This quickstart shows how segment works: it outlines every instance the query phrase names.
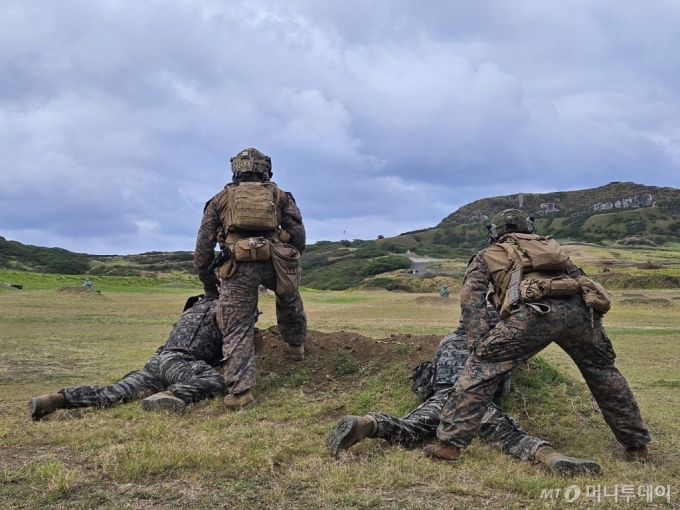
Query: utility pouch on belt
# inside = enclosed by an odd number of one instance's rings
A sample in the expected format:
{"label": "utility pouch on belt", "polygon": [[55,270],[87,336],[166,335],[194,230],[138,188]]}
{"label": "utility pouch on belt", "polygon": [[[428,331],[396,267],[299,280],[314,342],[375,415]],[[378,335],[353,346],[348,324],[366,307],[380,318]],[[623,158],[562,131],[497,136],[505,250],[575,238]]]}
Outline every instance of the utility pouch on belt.
{"label": "utility pouch on belt", "polygon": [[270,245],[272,262],[277,276],[277,282],[275,291],[277,295],[281,295],[285,296],[294,294],[298,290],[300,282],[301,274],[299,262],[300,256],[299,251],[292,246],[284,243],[271,243]]}
{"label": "utility pouch on belt", "polygon": [[528,277],[523,280],[519,287],[522,301],[527,302],[534,302],[538,301],[544,297],[551,297],[568,296],[580,293],[580,287],[577,281],[569,277],[547,278],[540,278]]}
{"label": "utility pouch on belt", "polygon": [[593,311],[597,312],[601,314],[605,314],[611,309],[611,300],[609,294],[603,286],[597,282],[585,276],[579,276],[576,280],[579,284],[584,301],[589,308]]}
{"label": "utility pouch on belt", "polygon": [[262,237],[250,237],[248,238],[244,238],[237,241],[234,248],[235,260],[238,261],[258,261],[267,260],[271,257],[270,250],[270,242]]}

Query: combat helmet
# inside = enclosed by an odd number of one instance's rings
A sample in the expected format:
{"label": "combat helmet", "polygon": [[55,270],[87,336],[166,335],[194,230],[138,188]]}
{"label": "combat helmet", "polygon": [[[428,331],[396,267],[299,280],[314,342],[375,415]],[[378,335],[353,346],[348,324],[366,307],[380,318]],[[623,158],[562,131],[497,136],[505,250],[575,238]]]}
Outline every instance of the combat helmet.
{"label": "combat helmet", "polygon": [[273,174],[272,169],[271,158],[258,150],[254,148],[246,148],[230,159],[232,172],[235,178],[240,178],[241,174],[250,172],[260,174],[265,181],[269,181]]}
{"label": "combat helmet", "polygon": [[491,223],[487,224],[489,244],[492,244],[499,240],[505,234],[509,232],[531,233],[535,232],[533,223],[534,219],[533,215],[528,216],[520,210],[516,209],[506,209],[493,217]]}

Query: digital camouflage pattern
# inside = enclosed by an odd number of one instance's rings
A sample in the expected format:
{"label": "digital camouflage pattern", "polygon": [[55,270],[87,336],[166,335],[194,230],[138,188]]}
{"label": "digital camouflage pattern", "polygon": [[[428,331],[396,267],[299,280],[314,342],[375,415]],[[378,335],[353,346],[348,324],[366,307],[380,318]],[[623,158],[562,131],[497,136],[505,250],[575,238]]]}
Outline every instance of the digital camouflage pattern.
{"label": "digital camouflage pattern", "polygon": [[[407,416],[400,418],[381,413],[369,413],[378,422],[378,429],[372,437],[384,439],[392,444],[411,445],[434,436],[440,421],[440,413],[454,385],[463,372],[470,354],[467,347],[467,338],[462,320],[457,329],[443,338],[438,347],[434,360],[435,374],[435,391],[431,397]],[[515,419],[506,414],[494,404],[490,402],[483,416],[478,436],[483,441],[497,446],[504,452],[522,460],[533,460],[536,452],[540,446],[551,445],[547,441],[528,435]],[[493,308],[489,309],[491,324],[497,323],[500,319]]]}
{"label": "digital camouflage pattern", "polygon": [[[462,370],[469,356],[468,339],[463,321],[461,318],[457,329],[445,336],[440,343],[436,352],[434,360],[434,364],[436,368],[435,384],[435,388],[439,385],[444,385],[451,387],[458,379],[462,373]],[[492,328],[500,321],[500,318],[492,306],[487,303],[486,306],[489,326]]]}
{"label": "digital camouflage pattern", "polygon": [[175,324],[167,340],[162,349],[166,350],[185,351],[193,355],[196,359],[205,361],[209,365],[215,365],[222,357],[222,336],[217,322],[216,311],[219,303],[218,299],[201,299],[183,313],[180,318]]}
{"label": "digital camouflage pattern", "polygon": [[[262,285],[271,290],[276,290],[276,274],[271,259],[262,261],[237,262],[234,274],[221,282],[219,295],[220,305],[217,318],[223,337],[223,356],[226,361],[223,370],[231,394],[242,393],[255,385],[254,345],[254,326],[257,312],[258,286]],[[306,236],[301,214],[292,195],[282,191],[279,205],[281,212],[281,228],[280,232],[235,232],[225,236],[217,205],[227,187],[235,185],[231,183],[207,202],[197,237],[194,266],[207,291],[214,292],[219,282],[215,274],[208,269],[215,256],[215,245],[219,242],[221,249],[238,238],[263,236],[275,242],[279,240],[291,245],[301,253],[305,250]],[[307,322],[300,293],[289,296],[276,295],[276,312],[279,331],[284,341],[291,345],[302,345],[307,339]]]}
{"label": "digital camouflage pattern", "polygon": [[[273,290],[276,286],[276,274],[271,260],[251,262],[240,262],[234,275],[222,283],[217,319],[223,335],[223,356],[225,360],[223,368],[223,372],[231,394],[238,394],[255,386],[255,366],[254,327],[257,317],[258,290],[259,284]],[[279,333],[283,340],[290,345],[302,345],[307,339],[307,321],[300,293],[289,296],[276,295],[276,315]]]}
{"label": "digital camouflage pattern", "polygon": [[151,357],[142,370],[129,373],[119,382],[105,386],[85,386],[66,388],[59,391],[65,396],[65,407],[70,408],[111,405],[117,402],[139,399],[164,390],[172,391],[174,395],[188,404],[227,390],[225,380],[211,365],[220,361],[222,350],[222,337],[216,319],[218,301],[214,299],[201,299],[192,307],[185,311],[174,325],[166,343]]}
{"label": "digital camouflage pattern", "polygon": [[[637,447],[649,444],[650,434],[641,417],[637,403],[625,379],[614,365],[615,353],[602,325],[601,316],[597,314],[592,324],[589,310],[580,295],[543,298],[540,303],[549,307],[548,314],[534,309],[535,303],[519,304],[510,316],[491,329],[486,308],[486,290],[492,281],[484,261],[483,250],[468,265],[461,295],[461,309],[472,352],[464,372],[455,385],[440,415],[441,422],[437,434],[439,439],[459,448],[465,448],[477,433],[496,388],[503,376],[555,341],[576,363],[601,410],[604,418],[619,442],[626,447]],[[568,275],[575,277],[582,273],[573,265]]]}
{"label": "digital camouflage pattern", "polygon": [[[438,389],[432,397],[408,415],[401,419],[382,413],[368,413],[378,422],[378,429],[372,437],[384,439],[391,444],[396,444],[407,446],[435,436],[440,421],[439,416],[451,390],[451,387]],[[478,436],[483,441],[497,447],[503,452],[522,460],[535,460],[536,451],[543,445],[552,446],[547,441],[528,435],[515,419],[505,413],[492,402],[484,414]]]}
{"label": "digital camouflage pattern", "polygon": [[[234,185],[230,182],[225,188],[207,202],[204,211],[196,242],[194,267],[205,286],[215,285],[219,283],[214,273],[208,270],[215,256],[215,247],[219,241],[220,249],[226,248],[226,240],[217,206],[220,201],[222,194],[227,193],[226,188]],[[306,235],[300,211],[291,193],[283,192],[280,199],[281,215],[281,231],[278,236],[280,240],[295,247],[301,254],[305,250]],[[240,237],[257,237],[264,236],[263,232],[244,232]]]}
{"label": "digital camouflage pattern", "polygon": [[164,390],[171,391],[175,397],[179,398],[188,404],[226,391],[226,384],[222,375],[204,361],[198,360],[190,354],[179,351],[165,351],[151,357],[142,370],[129,373],[119,382],[105,386],[85,386],[65,388],[58,392],[64,395],[66,408],[102,406],[143,398]]}

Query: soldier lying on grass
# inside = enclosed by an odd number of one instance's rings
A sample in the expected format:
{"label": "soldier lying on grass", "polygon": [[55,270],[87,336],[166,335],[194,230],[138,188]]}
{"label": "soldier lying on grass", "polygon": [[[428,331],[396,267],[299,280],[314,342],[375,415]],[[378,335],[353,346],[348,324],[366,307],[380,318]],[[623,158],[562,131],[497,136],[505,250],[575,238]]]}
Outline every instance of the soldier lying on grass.
{"label": "soldier lying on grass", "polygon": [[186,405],[226,391],[226,380],[213,366],[220,362],[222,355],[222,335],[216,321],[216,310],[219,300],[197,296],[189,299],[181,316],[173,328],[167,340],[147,362],[142,370],[130,372],[117,383],[105,386],[81,386],[62,389],[57,393],[31,398],[29,402],[30,413],[33,420],[38,420],[61,408],[71,408],[107,406],[142,398],[141,407],[145,410],[166,410],[178,413],[184,411]]}
{"label": "soldier lying on grass", "polygon": [[[369,437],[383,439],[392,444],[408,446],[435,436],[440,421],[439,415],[454,385],[462,373],[469,356],[466,331],[461,320],[458,328],[441,341],[431,366],[434,372],[431,377],[414,377],[414,390],[425,402],[402,419],[374,411],[365,416],[344,416],[327,437],[326,443],[332,455],[337,456],[340,452]],[[516,420],[491,403],[484,414],[478,436],[482,441],[498,446],[502,451],[522,460],[536,461],[543,464],[553,473],[573,476],[589,472],[600,473],[600,466],[592,461],[568,457],[556,452],[549,442],[527,434]],[[488,305],[488,314],[497,323],[499,318],[492,306]]]}

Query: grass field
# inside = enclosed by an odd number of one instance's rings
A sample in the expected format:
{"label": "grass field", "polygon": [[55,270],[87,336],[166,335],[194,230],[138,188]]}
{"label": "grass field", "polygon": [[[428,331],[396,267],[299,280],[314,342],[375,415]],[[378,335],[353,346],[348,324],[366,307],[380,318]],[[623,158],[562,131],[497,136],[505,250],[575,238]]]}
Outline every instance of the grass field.
{"label": "grass field", "polygon": [[[135,402],[107,409],[59,411],[49,420],[30,422],[26,403],[30,397],[70,385],[111,383],[142,364],[164,340],[194,287],[162,286],[123,281],[118,287],[87,294],[56,292],[57,285],[37,284],[25,291],[0,289],[0,508],[574,508],[668,508],[663,497],[648,503],[637,498],[629,504],[608,499],[598,504],[582,496],[576,504],[541,498],[541,490],[578,485],[585,493],[587,485],[635,485],[672,486],[671,508],[680,502],[680,290],[615,291],[613,308],[605,322],[618,354],[618,365],[630,383],[653,434],[653,461],[645,466],[623,463],[622,451],[596,409],[574,366],[558,348],[549,348],[542,359],[530,364],[505,404],[531,434],[550,439],[557,448],[574,455],[590,457],[603,465],[602,477],[563,480],[549,475],[541,466],[514,460],[475,440],[458,468],[423,459],[420,448],[397,448],[380,441],[363,441],[338,461],[330,459],[322,439],[342,414],[379,410],[401,416],[418,403],[407,379],[411,366],[398,361],[372,363],[316,393],[304,385],[304,362],[297,378],[256,386],[257,406],[244,412],[226,413],[219,398],[194,405],[182,416],[143,412]],[[304,291],[303,295],[311,329],[329,332],[347,329],[376,339],[399,333],[442,334],[457,326],[458,299],[383,291],[341,292]],[[274,324],[274,301],[271,293],[262,297],[259,328]],[[422,352],[422,360],[431,359],[433,352]],[[61,285],[79,285],[76,278]],[[553,366],[566,376],[554,376]]]}

